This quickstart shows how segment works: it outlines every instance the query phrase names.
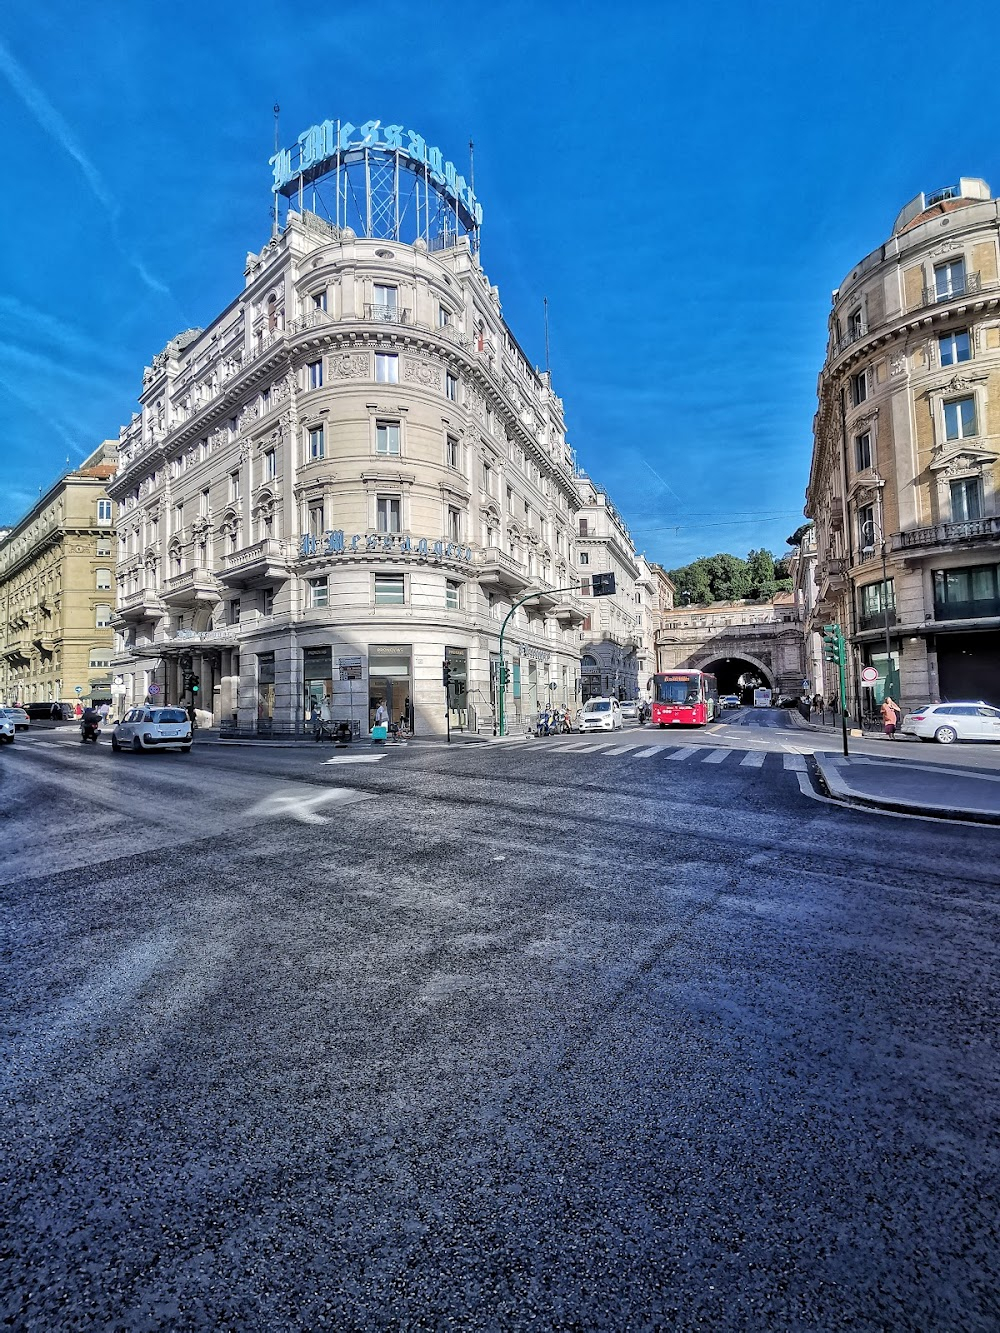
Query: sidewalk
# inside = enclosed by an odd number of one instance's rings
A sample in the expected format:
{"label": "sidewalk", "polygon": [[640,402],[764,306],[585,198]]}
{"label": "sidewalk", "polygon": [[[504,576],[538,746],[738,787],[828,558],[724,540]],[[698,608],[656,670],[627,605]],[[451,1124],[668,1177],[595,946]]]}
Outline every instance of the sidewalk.
{"label": "sidewalk", "polygon": [[945,819],[1000,825],[1000,774],[920,763],[908,758],[878,758],[818,752],[813,755],[822,780],[833,799],[851,804]]}

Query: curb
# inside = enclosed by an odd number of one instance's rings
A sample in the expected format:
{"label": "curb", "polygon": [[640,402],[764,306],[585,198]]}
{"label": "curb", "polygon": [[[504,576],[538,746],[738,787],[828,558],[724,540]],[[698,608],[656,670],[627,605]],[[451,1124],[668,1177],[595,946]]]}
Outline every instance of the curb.
{"label": "curb", "polygon": [[843,780],[836,766],[824,764],[823,760],[831,757],[816,752],[813,757],[822,783],[831,798],[851,807],[881,810],[949,821],[971,822],[985,825],[1000,826],[1000,811],[963,808],[926,803],[921,804],[890,798],[874,797],[858,791]]}

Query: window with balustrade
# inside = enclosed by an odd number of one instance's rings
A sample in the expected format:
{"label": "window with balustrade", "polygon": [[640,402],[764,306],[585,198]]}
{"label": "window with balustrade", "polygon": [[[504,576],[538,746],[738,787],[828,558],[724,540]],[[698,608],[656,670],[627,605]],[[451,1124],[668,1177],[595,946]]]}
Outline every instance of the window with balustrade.
{"label": "window with balustrade", "polygon": [[950,481],[950,494],[951,516],[952,522],[967,522],[979,520],[983,517],[983,496],[982,483],[980,477],[968,477]]}

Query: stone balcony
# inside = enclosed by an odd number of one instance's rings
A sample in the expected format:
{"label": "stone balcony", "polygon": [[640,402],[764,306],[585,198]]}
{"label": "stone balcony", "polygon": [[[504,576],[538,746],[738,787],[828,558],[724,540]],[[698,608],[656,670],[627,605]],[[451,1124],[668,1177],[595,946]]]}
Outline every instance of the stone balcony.
{"label": "stone balcony", "polygon": [[140,589],[119,599],[115,612],[115,620],[119,622],[133,622],[158,619],[165,611],[158,593],[151,589]]}
{"label": "stone balcony", "polygon": [[172,607],[189,607],[193,608],[214,606],[220,598],[220,591],[218,581],[212,571],[204,568],[196,568],[183,572],[167,580],[162,589],[160,595],[163,602]]}
{"label": "stone balcony", "polygon": [[224,557],[223,568],[218,577],[221,584],[232,589],[273,586],[286,580],[290,574],[290,562],[285,543],[276,539],[267,538]]}
{"label": "stone balcony", "polygon": [[924,551],[928,548],[954,548],[970,544],[995,542],[1000,535],[1000,516],[959,522],[940,523],[893,534],[890,543],[893,552]]}
{"label": "stone balcony", "polygon": [[488,546],[480,552],[477,564],[480,585],[487,591],[497,590],[501,595],[520,595],[528,591],[536,581],[530,576],[526,567],[498,548]]}

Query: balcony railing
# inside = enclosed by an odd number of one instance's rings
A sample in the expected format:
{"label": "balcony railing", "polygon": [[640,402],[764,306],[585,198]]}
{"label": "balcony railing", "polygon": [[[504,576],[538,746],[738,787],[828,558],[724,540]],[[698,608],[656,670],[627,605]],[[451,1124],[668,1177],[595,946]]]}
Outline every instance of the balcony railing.
{"label": "balcony railing", "polygon": [[1000,516],[960,522],[941,523],[894,534],[891,540],[892,550],[898,550],[984,540],[1000,536]]}
{"label": "balcony railing", "polygon": [[857,624],[859,632],[868,632],[876,630],[883,630],[887,623],[890,628],[899,623],[895,609],[891,608],[887,612],[878,611],[858,616]]}
{"label": "balcony railing", "polygon": [[849,346],[867,336],[869,332],[869,325],[863,322],[852,326],[835,342],[834,355],[838,355]]}
{"label": "balcony railing", "polygon": [[411,324],[410,309],[393,305],[375,304],[365,305],[365,313],[368,320],[375,322],[383,322],[407,325]]}
{"label": "balcony railing", "polygon": [[978,293],[982,290],[981,273],[976,272],[967,274],[962,278],[956,278],[949,283],[946,289],[939,290],[936,286],[922,288],[922,304],[926,306],[944,303]]}

